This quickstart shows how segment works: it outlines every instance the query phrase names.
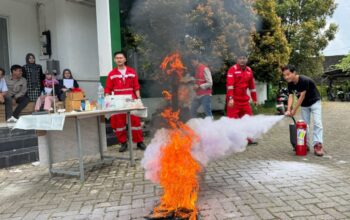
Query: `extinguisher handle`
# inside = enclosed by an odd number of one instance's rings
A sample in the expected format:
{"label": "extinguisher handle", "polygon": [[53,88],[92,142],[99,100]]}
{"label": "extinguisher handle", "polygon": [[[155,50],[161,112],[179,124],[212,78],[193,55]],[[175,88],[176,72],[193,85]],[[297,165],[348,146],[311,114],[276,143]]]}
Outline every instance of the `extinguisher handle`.
{"label": "extinguisher handle", "polygon": [[292,119],[294,123],[295,125],[296,123],[296,121],[294,117],[292,116],[290,116]]}

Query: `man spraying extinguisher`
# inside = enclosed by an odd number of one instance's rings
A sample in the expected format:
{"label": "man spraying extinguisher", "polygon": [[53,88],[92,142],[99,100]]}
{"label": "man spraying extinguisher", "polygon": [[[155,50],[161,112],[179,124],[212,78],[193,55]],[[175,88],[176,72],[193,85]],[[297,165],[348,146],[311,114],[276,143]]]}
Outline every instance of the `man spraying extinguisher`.
{"label": "man spraying extinguisher", "polygon": [[[306,123],[309,128],[310,124],[310,118],[312,114],[314,120],[313,139],[313,143],[314,151],[315,155],[320,156],[324,156],[323,145],[323,133],[322,118],[321,99],[320,94],[318,90],[314,81],[310,78],[306,76],[298,74],[294,65],[288,65],[282,68],[282,70],[284,79],[288,82],[288,88],[289,94],[287,111],[286,111],[285,115],[290,116],[294,116],[301,105],[301,114],[302,118]],[[294,94],[298,98],[296,103],[292,109],[292,107],[294,100]]]}

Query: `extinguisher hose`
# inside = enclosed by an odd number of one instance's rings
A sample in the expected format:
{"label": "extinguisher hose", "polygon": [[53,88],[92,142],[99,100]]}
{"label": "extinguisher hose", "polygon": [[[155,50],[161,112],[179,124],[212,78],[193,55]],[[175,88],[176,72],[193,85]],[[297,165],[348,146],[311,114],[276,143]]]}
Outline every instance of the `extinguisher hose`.
{"label": "extinguisher hose", "polygon": [[292,116],[290,116],[292,119],[295,125],[296,125],[296,121],[294,117]]}

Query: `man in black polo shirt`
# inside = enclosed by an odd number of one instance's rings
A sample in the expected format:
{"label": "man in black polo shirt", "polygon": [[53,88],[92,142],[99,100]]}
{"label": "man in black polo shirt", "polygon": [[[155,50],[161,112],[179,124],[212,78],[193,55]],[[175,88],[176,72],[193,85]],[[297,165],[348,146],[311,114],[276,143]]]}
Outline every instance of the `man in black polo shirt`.
{"label": "man in black polo shirt", "polygon": [[[309,77],[297,74],[295,67],[292,65],[288,65],[282,68],[282,70],[284,79],[288,82],[289,97],[288,102],[288,106],[287,110],[286,115],[290,116],[294,116],[301,105],[301,115],[303,120],[307,123],[308,127],[310,126],[310,119],[312,114],[314,120],[313,139],[314,153],[318,156],[323,156],[323,135],[322,118],[321,97],[319,92],[314,81]],[[294,98],[294,93],[298,99],[296,103],[292,109]]]}

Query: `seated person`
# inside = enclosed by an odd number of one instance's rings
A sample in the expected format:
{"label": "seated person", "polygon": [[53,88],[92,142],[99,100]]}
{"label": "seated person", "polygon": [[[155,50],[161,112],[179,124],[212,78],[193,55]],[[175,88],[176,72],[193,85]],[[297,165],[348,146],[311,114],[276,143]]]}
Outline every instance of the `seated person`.
{"label": "seated person", "polygon": [[5,70],[1,68],[0,69],[0,102],[2,105],[5,101],[5,97],[8,90],[5,79],[4,78],[5,74]]}
{"label": "seated person", "polygon": [[[29,102],[29,97],[26,95],[27,91],[27,83],[26,79],[22,76],[22,68],[21,66],[16,64],[11,67],[11,75],[5,77],[6,84],[8,89],[7,93],[5,97],[5,110],[6,118],[7,122],[16,122],[22,110],[26,107]],[[14,99],[17,104],[17,108],[13,111],[13,101]]]}
{"label": "seated person", "polygon": [[[55,78],[53,75],[53,73],[46,71],[45,75],[45,79],[43,80],[43,84],[44,90],[42,91],[42,95],[38,97],[35,107],[35,111],[40,111],[40,110],[43,104],[43,108],[45,111],[49,111],[52,109],[52,105],[54,101],[60,94],[60,90],[59,83]],[[55,91],[52,90],[54,89]]]}
{"label": "seated person", "polygon": [[59,85],[61,89],[61,94],[60,92],[59,100],[64,101],[66,96],[66,92],[73,88],[79,88],[79,84],[77,82],[73,77],[70,69],[64,69],[63,72],[63,76],[61,80],[59,80]]}

